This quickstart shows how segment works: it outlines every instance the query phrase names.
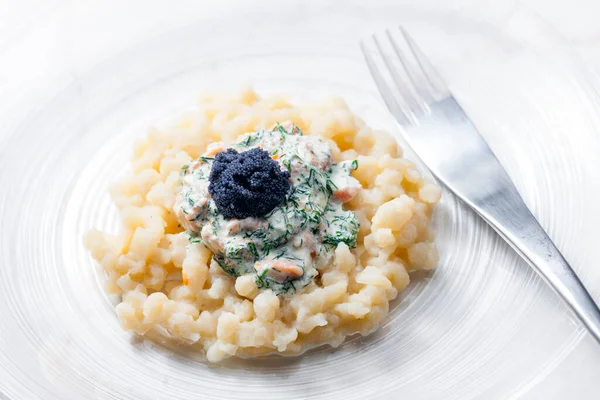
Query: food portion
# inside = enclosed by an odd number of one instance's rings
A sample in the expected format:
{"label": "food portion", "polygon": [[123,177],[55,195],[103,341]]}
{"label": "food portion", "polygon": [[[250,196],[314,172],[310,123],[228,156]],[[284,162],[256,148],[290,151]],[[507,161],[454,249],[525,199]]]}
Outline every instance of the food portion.
{"label": "food portion", "polygon": [[207,360],[214,363],[231,356],[247,357],[272,353],[297,354],[320,344],[339,345],[352,333],[368,334],[386,317],[390,301],[409,284],[409,271],[434,268],[438,258],[429,225],[432,206],[440,200],[440,188],[422,176],[411,161],[404,159],[396,140],[386,133],[368,128],[339,98],[306,105],[291,104],[282,96],[261,98],[250,89],[228,96],[203,96],[195,109],[184,113],[172,125],[153,129],[135,147],[130,173],[109,188],[123,222],[123,230],[115,234],[93,230],[85,236],[85,245],[107,274],[107,291],[121,296],[116,311],[123,328],[140,334],[158,334],[206,351]]}
{"label": "food portion", "polygon": [[278,295],[295,293],[310,284],[318,271],[331,263],[335,247],[342,242],[352,248],[356,247],[359,222],[354,212],[344,210],[342,204],[354,198],[361,188],[360,183],[349,174],[358,167],[357,159],[337,163],[333,160],[331,146],[319,136],[304,136],[299,128],[289,121],[271,129],[247,133],[230,147],[223,143],[213,143],[204,155],[182,167],[182,186],[173,209],[190,236],[191,241],[203,243],[214,254],[213,258],[224,271],[234,277],[250,275],[259,289],[270,289]]}

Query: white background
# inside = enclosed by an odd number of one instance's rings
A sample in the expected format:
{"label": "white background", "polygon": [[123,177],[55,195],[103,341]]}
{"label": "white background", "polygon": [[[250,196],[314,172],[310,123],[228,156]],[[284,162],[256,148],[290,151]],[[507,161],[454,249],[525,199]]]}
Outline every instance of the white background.
{"label": "white background", "polygon": [[[14,66],[13,74],[29,74],[30,79],[44,79],[61,70],[55,65],[66,62],[73,63],[74,69],[83,68],[88,60],[101,58],[98,53],[116,53],[116,47],[126,48],[152,32],[157,35],[177,26],[206,18],[217,19],[244,2],[158,1],[19,0],[0,0],[0,60],[20,59],[25,62]],[[522,1],[504,0],[447,0],[381,1],[367,0],[363,1],[338,1],[336,7],[343,7],[346,12],[359,14],[370,7],[389,6],[393,3],[400,10],[408,8],[419,10],[450,10],[454,13],[476,19],[480,18],[511,23],[511,16],[524,11],[535,14],[549,27],[542,36],[530,35],[527,40],[539,41],[540,45],[557,46],[568,45],[595,69],[596,63],[600,63],[600,1],[590,0],[526,0]],[[600,352],[597,344],[586,336],[564,360],[549,373],[543,381],[536,384],[523,397],[529,399],[556,399],[561,398],[596,399],[600,397]],[[106,26],[89,37],[89,54],[80,48],[76,56],[65,49],[61,55],[49,50],[47,54],[22,54],[23,42],[48,40],[48,49],[55,49],[52,45],[58,38],[47,34],[61,31],[61,21],[81,13],[86,13],[89,9],[110,14],[114,28]],[[19,97],[19,87],[12,82],[10,74],[6,72],[0,78],[0,106]],[[297,7],[299,16],[305,13],[309,16],[311,11],[310,1],[299,6],[293,2],[282,1],[268,5],[274,15],[279,8]],[[19,119],[3,114],[0,118],[0,144],[4,133],[11,131],[11,124]],[[99,14],[97,19],[102,20],[103,15]],[[48,30],[48,25],[56,27]]]}

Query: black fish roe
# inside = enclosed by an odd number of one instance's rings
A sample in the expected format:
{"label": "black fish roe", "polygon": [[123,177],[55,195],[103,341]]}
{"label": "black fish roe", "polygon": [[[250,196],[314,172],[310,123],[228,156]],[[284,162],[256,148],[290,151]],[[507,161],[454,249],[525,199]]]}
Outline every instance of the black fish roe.
{"label": "black fish roe", "polygon": [[217,153],[210,172],[208,189],[220,213],[226,218],[235,218],[260,217],[264,216],[280,204],[290,187],[289,179],[291,174],[287,171],[282,171],[279,164],[271,159],[268,152],[257,147],[248,151],[239,153],[233,149],[229,149],[225,152]]}

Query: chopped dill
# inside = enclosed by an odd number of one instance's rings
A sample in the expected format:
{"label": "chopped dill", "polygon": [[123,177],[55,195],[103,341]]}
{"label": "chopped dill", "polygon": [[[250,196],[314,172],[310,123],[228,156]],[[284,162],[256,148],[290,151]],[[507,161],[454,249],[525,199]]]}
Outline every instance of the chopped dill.
{"label": "chopped dill", "polygon": [[[186,164],[181,167],[182,194],[180,207],[187,220],[198,230],[189,236],[189,243],[201,243],[212,251],[214,260],[224,272],[234,277],[252,273],[258,289],[271,289],[277,294],[294,293],[311,283],[316,272],[314,265],[318,257],[330,257],[338,244],[343,242],[352,248],[356,246],[359,222],[352,210],[344,210],[341,203],[331,200],[334,192],[343,184],[338,178],[340,174],[347,176],[358,167],[358,160],[346,161],[336,164],[331,161],[331,150],[322,139],[301,138],[302,132],[294,123],[288,129],[279,123],[271,130],[260,130],[243,135],[232,147],[248,149],[261,145],[283,169],[290,171],[292,185],[279,205],[262,218],[236,220],[222,216],[210,195],[202,206],[200,201],[204,188],[193,189],[192,182],[207,185],[215,157],[201,156],[195,160],[201,164]],[[282,265],[278,267],[273,260],[286,260],[302,269],[303,273],[300,277],[291,275]],[[264,260],[266,268],[257,273],[255,263]],[[205,239],[199,234],[201,230]]]}

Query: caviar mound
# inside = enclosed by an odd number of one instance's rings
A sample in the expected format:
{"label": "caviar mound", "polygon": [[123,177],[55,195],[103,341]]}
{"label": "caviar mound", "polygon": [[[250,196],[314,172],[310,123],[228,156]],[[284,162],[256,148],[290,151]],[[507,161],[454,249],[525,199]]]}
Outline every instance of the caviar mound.
{"label": "caviar mound", "polygon": [[238,152],[231,148],[224,152],[217,153],[210,173],[208,190],[213,198],[219,212],[226,218],[234,218],[241,219],[249,217],[263,217],[281,203],[290,187],[289,179],[290,175],[288,171],[282,171],[278,163],[271,159],[268,152],[259,148],[255,148],[245,152]]}

